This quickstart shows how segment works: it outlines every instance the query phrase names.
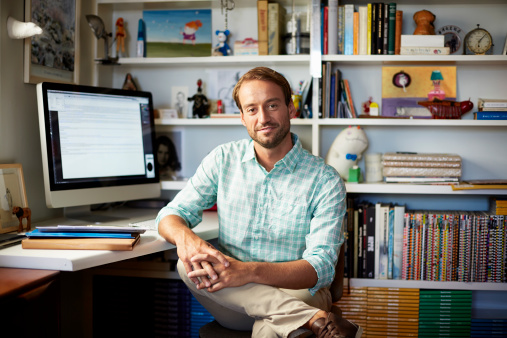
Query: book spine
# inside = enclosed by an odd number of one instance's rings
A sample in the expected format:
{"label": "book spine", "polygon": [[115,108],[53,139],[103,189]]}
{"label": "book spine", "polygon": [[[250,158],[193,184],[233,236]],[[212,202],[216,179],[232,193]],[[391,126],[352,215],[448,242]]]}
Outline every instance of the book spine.
{"label": "book spine", "polygon": [[461,168],[461,162],[445,162],[417,161],[382,161],[382,165],[385,167],[407,167],[430,168]]}
{"label": "book spine", "polygon": [[414,176],[431,177],[435,176],[456,177],[460,177],[462,173],[460,168],[428,168],[406,167],[383,167],[383,176]]}
{"label": "book spine", "polygon": [[477,120],[507,120],[507,112],[484,111],[480,112],[481,111],[474,113],[474,119]]}
{"label": "book spine", "polygon": [[449,55],[450,53],[450,47],[409,47],[403,46],[401,47],[400,48],[400,55]]}
{"label": "book spine", "polygon": [[388,23],[389,21],[388,28],[388,47],[387,51],[389,55],[393,55],[395,54],[395,50],[396,28],[396,10],[397,6],[396,3],[389,3],[389,18]]}
{"label": "book spine", "polygon": [[372,4],[368,2],[367,7],[367,39],[366,43],[367,51],[367,55],[371,55],[372,53],[372,46],[371,42],[372,38]]}
{"label": "book spine", "polygon": [[269,3],[268,6],[268,55],[280,55],[282,51],[282,42],[281,40],[283,35],[284,29],[285,13],[286,11],[284,7],[277,3]]}
{"label": "book spine", "polygon": [[328,53],[329,43],[329,32],[328,28],[329,22],[328,24],[329,16],[329,6],[325,6],[323,9],[323,18],[322,22],[323,28],[323,39],[322,43],[323,51],[323,55],[327,55],[329,52]]}
{"label": "book spine", "polygon": [[337,54],[343,55],[344,53],[344,29],[345,25],[344,14],[344,7],[345,6],[341,5],[338,8],[338,25],[337,40],[338,38]]}
{"label": "book spine", "polygon": [[354,27],[354,5],[350,4],[346,4],[344,7],[344,34],[345,32],[344,39],[344,55],[353,55],[353,51],[354,33],[353,35]]}
{"label": "book spine", "polygon": [[349,108],[353,118],[356,118],[357,116],[355,110],[350,88],[349,81],[345,79],[344,82],[345,89],[348,103],[349,103]]}
{"label": "book spine", "polygon": [[385,55],[389,54],[388,53],[388,46],[389,30],[388,32],[389,26],[389,4],[384,4],[383,6],[384,10],[383,21],[383,42],[382,53]]}
{"label": "book spine", "polygon": [[395,29],[395,48],[394,52],[397,56],[398,55],[400,54],[401,40],[402,31],[403,17],[403,11],[399,10],[396,10]]}
{"label": "book spine", "polygon": [[377,10],[378,8],[377,3],[371,3],[371,47],[370,45],[371,51],[371,55],[373,55],[377,54],[377,33],[378,17]]}
{"label": "book spine", "polygon": [[359,20],[359,24],[358,53],[360,55],[366,55],[367,53],[367,37],[368,33],[367,29],[368,19],[368,7],[366,6],[360,6],[358,9]]}
{"label": "book spine", "polygon": [[394,206],[394,218],[393,241],[393,272],[392,279],[401,279],[402,270],[403,254],[403,250],[404,228],[404,224],[405,206]]}
{"label": "book spine", "polygon": [[383,54],[383,47],[384,25],[384,3],[380,2],[378,3],[377,4],[377,15],[378,21],[377,19],[376,38],[376,54]]}
{"label": "book spine", "polygon": [[257,2],[258,36],[258,41],[259,55],[268,55],[268,0],[258,0]]}
{"label": "book spine", "polygon": [[353,15],[353,55],[358,55],[359,53],[359,14],[358,12],[354,12]]}
{"label": "book spine", "polygon": [[388,279],[388,244],[389,222],[389,207],[386,205],[382,205],[380,215],[380,234],[379,251],[380,249],[379,256],[379,279]]}
{"label": "book spine", "polygon": [[367,263],[366,268],[366,278],[374,278],[375,268],[375,205],[369,205],[366,209],[366,227],[367,243],[366,248],[367,246],[366,263]]}
{"label": "book spine", "polygon": [[388,253],[387,274],[387,279],[393,279],[393,275],[394,253],[394,207],[390,207],[388,211],[389,212],[388,217]]}
{"label": "book spine", "polygon": [[401,47],[444,47],[444,35],[407,35],[401,34]]}
{"label": "book spine", "polygon": [[381,215],[381,204],[376,202],[375,207],[375,258],[374,273],[374,277],[375,279],[379,279],[380,271],[379,273],[380,251],[380,243]]}
{"label": "book spine", "polygon": [[328,19],[328,54],[334,55],[338,53],[338,39],[337,35],[338,31],[338,0],[329,0]]}

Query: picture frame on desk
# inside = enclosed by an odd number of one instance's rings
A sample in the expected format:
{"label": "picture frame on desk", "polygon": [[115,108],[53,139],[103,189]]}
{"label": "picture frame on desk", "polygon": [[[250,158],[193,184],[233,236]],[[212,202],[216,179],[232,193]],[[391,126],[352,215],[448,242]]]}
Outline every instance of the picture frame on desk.
{"label": "picture frame on desk", "polygon": [[24,82],[34,84],[45,81],[77,84],[79,80],[79,34],[80,0],[63,0],[59,1],[51,0],[43,2],[32,0],[25,0],[25,22],[33,22],[42,28],[42,34],[25,39],[24,52]]}
{"label": "picture frame on desk", "polygon": [[13,207],[18,207],[27,208],[28,206],[23,173],[22,166],[21,164],[0,164],[0,233],[12,232],[18,229],[19,222],[17,217],[13,213]]}

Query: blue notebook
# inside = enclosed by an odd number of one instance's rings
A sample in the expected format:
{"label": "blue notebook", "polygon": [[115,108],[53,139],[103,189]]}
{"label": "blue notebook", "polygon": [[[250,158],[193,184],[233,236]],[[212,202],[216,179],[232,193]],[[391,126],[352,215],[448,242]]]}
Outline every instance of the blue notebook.
{"label": "blue notebook", "polygon": [[136,238],[137,234],[124,233],[102,232],[43,232],[39,228],[25,234],[29,238],[122,238],[131,239]]}

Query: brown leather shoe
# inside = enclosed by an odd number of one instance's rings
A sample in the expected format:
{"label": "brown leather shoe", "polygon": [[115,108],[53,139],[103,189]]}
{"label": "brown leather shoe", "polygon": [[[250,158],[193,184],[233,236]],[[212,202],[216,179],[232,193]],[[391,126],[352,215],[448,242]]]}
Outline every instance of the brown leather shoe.
{"label": "brown leather shoe", "polygon": [[314,322],[312,326],[312,330],[318,338],[360,338],[362,335],[363,329],[359,326],[347,320],[332,313],[329,313],[327,319],[320,318]]}

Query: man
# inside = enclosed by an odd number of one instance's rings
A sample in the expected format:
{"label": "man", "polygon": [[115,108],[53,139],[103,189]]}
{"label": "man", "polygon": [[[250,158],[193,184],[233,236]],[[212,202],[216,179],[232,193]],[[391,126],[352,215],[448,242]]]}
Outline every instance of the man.
{"label": "man", "polygon": [[[329,313],[331,298],[328,288],[334,277],[338,251],[343,242],[342,223],[345,207],[345,189],[337,171],[303,149],[297,136],[290,133],[290,119],[295,117],[296,111],[292,101],[290,85],[282,75],[268,68],[258,67],[247,72],[237,83],[232,95],[241,113],[241,120],[251,138],[219,146],[206,157],[186,186],[157,216],[160,235],[177,246],[179,274],[193,294],[222,326],[234,329],[253,330],[253,337],[294,337],[303,332],[313,331],[318,337],[360,337],[362,329],[347,321]],[[219,224],[218,250],[194,234],[190,229],[202,220],[202,211],[216,204],[218,208]]]}

